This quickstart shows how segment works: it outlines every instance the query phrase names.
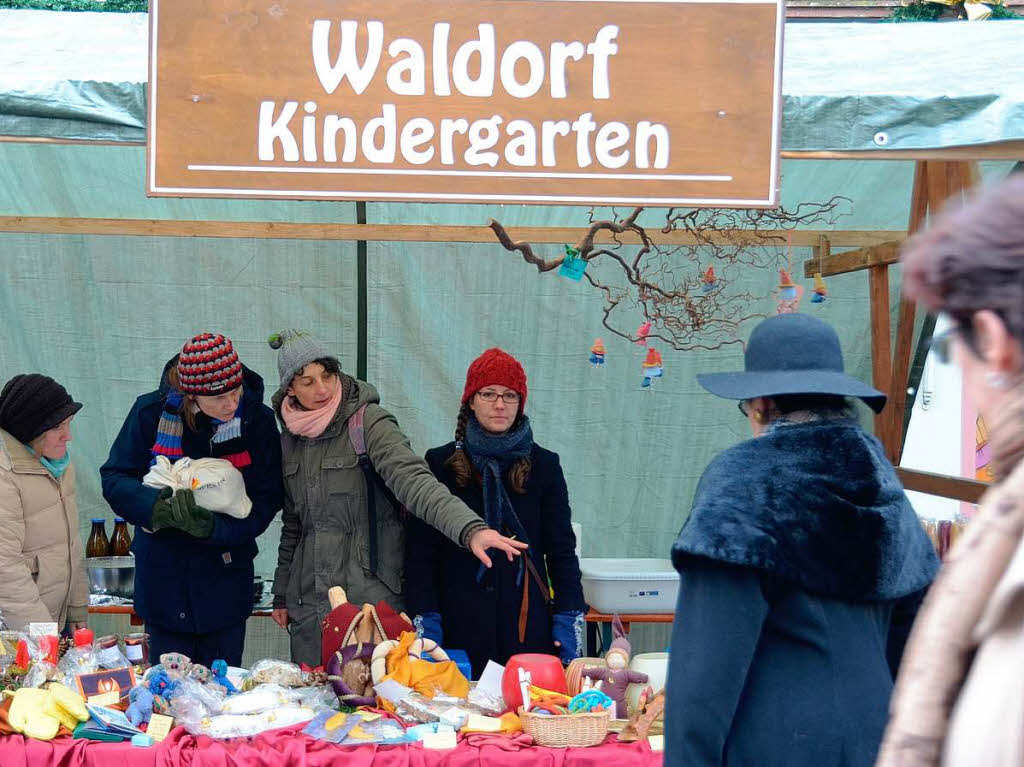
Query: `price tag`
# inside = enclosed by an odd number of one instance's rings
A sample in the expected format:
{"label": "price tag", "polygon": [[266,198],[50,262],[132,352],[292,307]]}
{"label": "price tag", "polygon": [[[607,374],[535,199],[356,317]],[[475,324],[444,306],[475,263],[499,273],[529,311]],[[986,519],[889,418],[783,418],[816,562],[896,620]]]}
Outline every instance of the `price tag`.
{"label": "price tag", "polygon": [[113,690],[108,692],[96,695],[92,695],[88,697],[88,703],[93,705],[102,706],[115,706],[119,704],[120,700],[119,691]]}
{"label": "price tag", "polygon": [[174,721],[172,717],[159,714],[153,714],[147,728],[147,733],[154,741],[159,742],[163,740],[169,733],[173,725]]}

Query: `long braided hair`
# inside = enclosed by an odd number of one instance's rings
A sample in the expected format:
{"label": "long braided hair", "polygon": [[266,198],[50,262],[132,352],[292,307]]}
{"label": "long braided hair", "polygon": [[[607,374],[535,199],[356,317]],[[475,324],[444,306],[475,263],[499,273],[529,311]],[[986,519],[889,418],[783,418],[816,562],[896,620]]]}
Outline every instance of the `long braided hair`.
{"label": "long braided hair", "polygon": [[[479,483],[479,475],[475,474],[473,465],[463,446],[465,440],[467,424],[473,412],[468,402],[461,406],[458,416],[455,432],[456,450],[443,465],[452,472],[457,487],[464,488],[475,478]],[[523,457],[516,460],[510,467],[507,474],[508,483],[516,494],[523,495],[526,491],[526,486],[533,463],[529,457]],[[521,422],[521,414],[518,414],[510,429],[518,428]]]}

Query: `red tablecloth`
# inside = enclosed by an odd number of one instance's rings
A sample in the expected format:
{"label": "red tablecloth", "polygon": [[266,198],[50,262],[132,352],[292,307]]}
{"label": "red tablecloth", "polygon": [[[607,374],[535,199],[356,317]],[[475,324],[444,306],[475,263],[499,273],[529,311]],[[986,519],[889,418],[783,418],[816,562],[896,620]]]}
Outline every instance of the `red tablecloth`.
{"label": "red tablecloth", "polygon": [[329,767],[497,767],[661,767],[661,753],[652,753],[646,743],[617,744],[612,736],[601,746],[584,749],[551,749],[534,747],[511,753],[490,745],[478,748],[462,743],[453,751],[427,751],[419,745],[380,747],[341,747],[315,740],[301,733],[301,727],[270,731],[254,738],[218,741],[202,736],[191,736],[181,728],[174,729],[165,741],[150,748],[136,748],[127,743],[103,743],[65,738],[44,742],[17,736],[0,736],[0,766],[5,767]]}

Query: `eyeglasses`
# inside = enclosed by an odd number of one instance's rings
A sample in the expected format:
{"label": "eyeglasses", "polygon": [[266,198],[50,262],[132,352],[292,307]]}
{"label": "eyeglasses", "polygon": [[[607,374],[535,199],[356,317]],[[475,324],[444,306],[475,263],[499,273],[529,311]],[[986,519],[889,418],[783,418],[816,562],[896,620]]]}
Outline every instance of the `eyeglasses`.
{"label": "eyeglasses", "polygon": [[520,395],[515,392],[506,392],[502,394],[492,391],[480,391],[476,394],[483,402],[493,403],[500,397],[504,403],[511,405],[517,404],[520,400]]}
{"label": "eyeglasses", "polygon": [[929,349],[934,352],[938,361],[942,364],[948,364],[952,358],[952,344],[957,332],[957,327],[951,327],[942,333],[933,336],[929,341]]}
{"label": "eyeglasses", "polygon": [[737,403],[740,411],[745,417],[749,417],[749,406],[748,401],[742,400]]}

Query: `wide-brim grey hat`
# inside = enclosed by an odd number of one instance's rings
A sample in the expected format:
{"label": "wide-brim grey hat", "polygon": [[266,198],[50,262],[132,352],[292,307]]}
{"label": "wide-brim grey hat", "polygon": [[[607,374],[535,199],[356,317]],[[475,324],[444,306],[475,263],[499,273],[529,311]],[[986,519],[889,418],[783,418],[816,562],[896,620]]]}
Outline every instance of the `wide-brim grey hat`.
{"label": "wide-brim grey hat", "polygon": [[883,409],[887,399],[886,395],[844,372],[842,352],[837,334],[830,325],[809,315],[794,313],[770,317],[755,327],[746,346],[744,371],[697,375],[698,382],[709,392],[723,398],[737,400],[784,395],[816,394],[854,397],[862,400],[877,413]]}

